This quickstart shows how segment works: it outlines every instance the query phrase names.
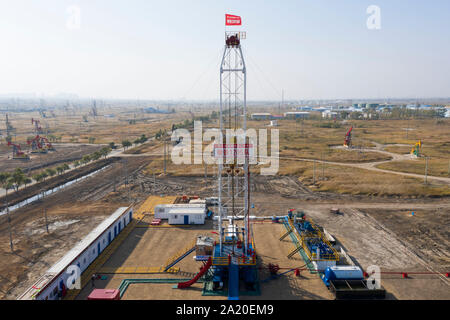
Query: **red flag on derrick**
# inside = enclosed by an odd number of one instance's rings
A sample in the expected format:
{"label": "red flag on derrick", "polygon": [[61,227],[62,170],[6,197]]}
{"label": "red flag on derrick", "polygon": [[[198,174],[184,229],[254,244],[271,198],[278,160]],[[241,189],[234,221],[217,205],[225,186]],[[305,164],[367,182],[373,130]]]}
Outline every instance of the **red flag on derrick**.
{"label": "red flag on derrick", "polygon": [[241,17],[239,16],[226,14],[225,17],[226,26],[237,25],[241,25]]}

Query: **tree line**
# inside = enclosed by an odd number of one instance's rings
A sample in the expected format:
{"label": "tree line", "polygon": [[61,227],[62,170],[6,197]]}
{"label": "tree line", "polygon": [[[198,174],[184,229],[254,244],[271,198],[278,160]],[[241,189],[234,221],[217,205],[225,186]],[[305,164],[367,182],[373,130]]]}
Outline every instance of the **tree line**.
{"label": "tree line", "polygon": [[[47,168],[39,172],[32,175],[32,177],[27,176],[21,168],[17,168],[12,172],[0,172],[0,185],[6,192],[11,189],[13,189],[17,192],[22,185],[26,186],[34,181],[38,182],[45,181],[48,177],[52,177],[56,175],[61,175],[66,171],[70,169],[70,165],[66,163],[60,165],[55,168]],[[111,151],[112,147],[107,146],[91,154],[83,156],[80,160],[77,160],[72,163],[73,168],[77,168],[81,165],[84,165],[92,161],[95,161],[104,156],[104,160]]]}

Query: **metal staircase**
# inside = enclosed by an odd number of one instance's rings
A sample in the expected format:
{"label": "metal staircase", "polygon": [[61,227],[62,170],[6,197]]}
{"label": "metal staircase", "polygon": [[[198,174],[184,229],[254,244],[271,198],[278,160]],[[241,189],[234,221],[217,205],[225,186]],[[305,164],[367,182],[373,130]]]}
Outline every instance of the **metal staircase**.
{"label": "metal staircase", "polygon": [[180,251],[168,260],[166,262],[164,271],[166,271],[170,268],[172,267],[196,249],[196,240],[194,240],[190,245],[183,250]]}

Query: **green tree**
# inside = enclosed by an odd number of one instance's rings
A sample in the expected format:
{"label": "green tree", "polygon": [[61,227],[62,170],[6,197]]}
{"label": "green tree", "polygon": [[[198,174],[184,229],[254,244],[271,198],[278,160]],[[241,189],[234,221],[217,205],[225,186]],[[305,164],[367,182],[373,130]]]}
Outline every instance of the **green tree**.
{"label": "green tree", "polygon": [[8,203],[7,198],[9,188],[10,189],[12,189],[13,185],[13,184],[11,181],[11,174],[6,172],[2,173],[0,173],[0,185],[4,190],[5,188],[5,193],[6,203]]}
{"label": "green tree", "polygon": [[0,172],[0,185],[1,185],[3,189],[4,187],[8,182],[8,180],[11,176],[10,173],[6,172]]}
{"label": "green tree", "polygon": [[115,143],[114,142],[110,142],[109,145],[110,148],[112,149],[116,149]]}
{"label": "green tree", "polygon": [[82,157],[81,162],[81,163],[86,164],[91,161],[91,159],[90,155],[86,155]]}
{"label": "green tree", "polygon": [[97,151],[90,155],[91,160],[95,161],[99,159],[102,155],[100,151]]}
{"label": "green tree", "polygon": [[131,142],[127,140],[123,140],[125,141],[122,141],[122,146],[123,146],[125,150],[129,147],[132,146]]}
{"label": "green tree", "polygon": [[16,193],[20,187],[24,182],[25,178],[25,176],[21,168],[17,168],[13,173],[10,178],[10,180],[14,185],[15,190],[16,188]]}
{"label": "green tree", "polygon": [[38,182],[42,181],[44,177],[43,177],[42,173],[37,173],[32,176],[33,180],[36,180],[34,181]]}
{"label": "green tree", "polygon": [[56,169],[56,170],[58,173],[59,176],[64,170],[63,166],[58,166]]}
{"label": "green tree", "polygon": [[105,157],[103,158],[106,159],[107,155],[111,152],[111,148],[107,147],[103,147],[100,151],[101,156]]}
{"label": "green tree", "polygon": [[55,170],[51,168],[47,168],[45,171],[45,173],[48,174],[46,175],[51,177],[53,176],[57,173],[56,172]]}
{"label": "green tree", "polygon": [[28,184],[32,183],[32,179],[28,177],[25,177],[23,182],[24,184],[25,189],[27,185]]}
{"label": "green tree", "polygon": [[42,171],[44,172],[41,172],[42,179],[45,181],[45,180],[49,175],[47,171]]}

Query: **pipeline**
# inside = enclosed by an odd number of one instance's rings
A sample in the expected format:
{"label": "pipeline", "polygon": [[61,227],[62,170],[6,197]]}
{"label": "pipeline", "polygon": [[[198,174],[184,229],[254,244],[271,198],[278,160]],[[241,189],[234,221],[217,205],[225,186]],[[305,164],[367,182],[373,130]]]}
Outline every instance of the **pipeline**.
{"label": "pipeline", "polygon": [[[388,274],[395,275],[395,274],[404,276],[405,275],[437,275],[442,275],[448,278],[450,277],[450,272],[441,272],[419,271],[411,271],[413,272],[405,271],[380,271],[380,274]],[[303,271],[308,270],[323,273],[326,271],[322,269],[315,269],[311,270],[303,266],[301,267],[279,267],[278,269],[282,270],[285,269],[298,269],[299,271]],[[260,270],[268,269],[268,266],[263,266],[257,268]],[[362,270],[365,277],[369,277],[370,276],[366,271]]]}
{"label": "pipeline", "polygon": [[[167,284],[172,283],[176,283],[184,281],[186,281],[186,279],[168,278],[154,278],[150,279],[123,279],[119,286],[120,297],[122,297],[125,292],[130,284],[143,283],[165,283]],[[202,282],[204,281],[200,279],[196,282]]]}
{"label": "pipeline", "polygon": [[[249,219],[252,220],[264,220],[271,219],[274,217],[278,219],[282,219],[286,217],[286,215],[281,215],[283,216],[249,216]],[[223,217],[223,219],[230,219],[239,220],[244,219],[244,216],[226,216],[228,217]],[[218,220],[218,216],[214,216],[213,219],[214,220]]]}

